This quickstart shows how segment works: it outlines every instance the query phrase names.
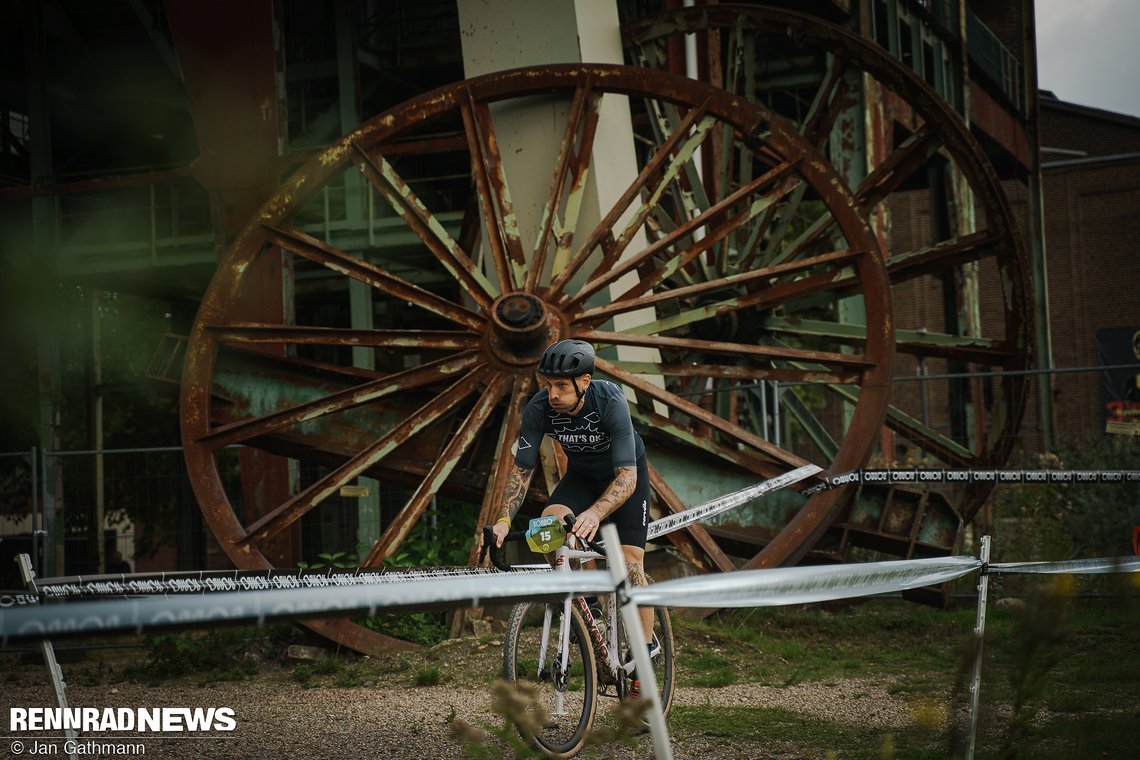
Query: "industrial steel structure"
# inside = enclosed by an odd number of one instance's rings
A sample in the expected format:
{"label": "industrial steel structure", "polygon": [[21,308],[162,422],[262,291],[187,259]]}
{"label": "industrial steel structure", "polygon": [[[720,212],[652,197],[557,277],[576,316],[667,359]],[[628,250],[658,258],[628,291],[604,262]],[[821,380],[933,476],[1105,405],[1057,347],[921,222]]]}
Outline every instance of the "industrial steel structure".
{"label": "industrial steel structure", "polygon": [[[56,275],[94,289],[128,290],[171,300],[175,327],[155,350],[151,380],[177,385],[187,471],[206,524],[230,562],[242,569],[294,566],[331,519],[369,567],[393,557],[428,512],[475,527],[493,513],[524,400],[537,388],[534,365],[547,342],[572,335],[599,346],[599,372],[623,385],[648,449],[656,514],[668,513],[810,461],[839,472],[908,458],[936,467],[995,468],[1009,457],[1030,391],[1034,321],[1040,218],[1015,219],[1002,182],[1037,193],[1031,3],[834,0],[773,6],[637,2],[215,2],[112,0],[93,2],[15,3],[20,32],[4,31],[28,89],[4,102],[6,162],[19,168],[0,189],[7,229],[20,229]],[[951,554],[989,493],[985,485],[926,487],[866,484],[782,499],[671,537],[675,551],[699,572],[848,559],[854,547],[907,558]],[[71,113],[55,86],[101,76],[120,85],[98,89],[106,120]],[[58,361],[48,334],[41,337],[42,441],[50,448]],[[365,652],[386,645],[379,635],[339,620],[316,627]],[[547,450],[527,504],[536,508],[560,474],[560,451]],[[50,66],[64,41],[84,41],[68,58],[98,60],[105,72],[60,72]],[[995,380],[959,378],[973,370],[1013,371]]]}

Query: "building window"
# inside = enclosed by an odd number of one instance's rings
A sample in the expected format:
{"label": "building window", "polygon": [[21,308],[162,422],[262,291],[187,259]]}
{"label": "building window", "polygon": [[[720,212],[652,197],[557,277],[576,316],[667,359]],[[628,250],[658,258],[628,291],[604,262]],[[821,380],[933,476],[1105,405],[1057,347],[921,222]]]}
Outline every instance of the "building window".
{"label": "building window", "polygon": [[2,116],[3,128],[0,132],[0,153],[22,156],[27,154],[27,147],[29,128],[28,115],[14,111],[0,111],[0,116]]}

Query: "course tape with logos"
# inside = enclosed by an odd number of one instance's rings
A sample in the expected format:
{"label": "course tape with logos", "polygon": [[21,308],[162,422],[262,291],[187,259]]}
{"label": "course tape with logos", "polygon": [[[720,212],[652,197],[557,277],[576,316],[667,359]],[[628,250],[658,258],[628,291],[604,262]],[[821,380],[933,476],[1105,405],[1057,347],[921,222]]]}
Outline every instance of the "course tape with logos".
{"label": "course tape with logos", "polygon": [[[67,636],[147,631],[151,629],[317,617],[357,617],[387,612],[476,605],[491,601],[510,602],[528,599],[557,599],[569,594],[597,594],[616,590],[608,571],[554,573],[545,568],[530,568],[530,572],[504,573],[482,568],[417,568],[413,569],[299,571],[195,571],[179,573],[81,576],[38,580],[33,592],[0,592],[0,643]],[[1055,562],[985,563],[974,557],[955,556],[868,563],[765,569],[677,579],[626,589],[630,599],[641,606],[692,607],[741,607],[790,605],[882,594],[944,583],[976,571],[987,573],[1140,573],[1140,557],[1097,558]],[[651,536],[659,536],[815,475],[819,483],[812,488],[831,488],[856,482],[881,483],[963,482],[954,473],[967,473],[968,482],[1083,483],[1140,482],[1138,471],[1061,471],[861,470],[836,476],[819,474],[820,468],[808,466],[651,523]],[[940,473],[944,478],[935,481],[929,473]]]}

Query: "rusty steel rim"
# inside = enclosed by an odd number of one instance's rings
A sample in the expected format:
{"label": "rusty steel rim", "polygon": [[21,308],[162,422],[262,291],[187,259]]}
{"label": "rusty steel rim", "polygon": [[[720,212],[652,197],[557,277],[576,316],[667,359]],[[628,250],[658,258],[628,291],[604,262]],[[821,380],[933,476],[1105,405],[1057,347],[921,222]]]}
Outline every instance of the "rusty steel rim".
{"label": "rusty steel rim", "polygon": [[[666,66],[668,42],[680,34],[715,32],[708,45],[720,44],[722,85],[748,99],[760,97],[748,66],[763,54],[797,60],[800,79],[810,74],[813,59],[819,75],[800,94],[800,113],[783,112],[807,141],[824,150],[830,140],[850,139],[843,133],[840,115],[860,86],[877,108],[871,110],[865,127],[883,132],[870,172],[853,189],[860,205],[879,231],[892,288],[916,288],[924,275],[950,276],[963,265],[981,267],[979,277],[996,277],[1000,282],[1001,309],[973,322],[963,318],[955,330],[926,324],[931,315],[900,310],[896,292],[896,377],[918,373],[920,361],[934,360],[934,369],[923,367],[928,374],[970,369],[1018,372],[1030,366],[1033,333],[1028,264],[1016,223],[993,166],[959,114],[917,74],[872,41],[822,19],[775,8],[721,4],[664,12],[623,26],[623,38],[633,60],[645,66]],[[975,410],[967,430],[937,430],[925,423],[915,394],[901,401],[896,394],[887,410],[886,426],[932,466],[987,469],[1003,465],[1013,449],[1031,383],[1027,375],[1002,376],[992,394],[976,380],[963,392]],[[958,220],[958,229],[935,234],[932,243],[903,249],[893,245],[882,224],[897,193],[937,155],[946,161],[957,192],[974,197],[977,220]],[[968,523],[988,496],[991,486],[968,486],[954,493],[954,509]],[[807,320],[791,323],[769,320],[769,328],[797,336],[829,328]],[[832,339],[858,344],[862,337],[847,330]],[[888,129],[906,131],[903,138],[892,141]]]}
{"label": "rusty steel rim", "polygon": [[[845,383],[854,395],[831,423],[839,447],[826,467],[857,468],[869,457],[886,411],[894,347],[889,280],[878,241],[847,187],[790,123],[723,90],[663,72],[593,64],[545,66],[486,75],[439,89],[395,107],[338,141],[291,176],[236,239],[203,299],[189,339],[182,389],[182,434],[189,474],[204,517],[229,558],[241,569],[273,566],[272,546],[342,487],[365,475],[402,481],[412,492],[366,555],[364,565],[378,565],[401,546],[435,495],[453,489],[480,504],[477,524],[491,522],[511,457],[499,455],[518,434],[521,406],[537,386],[534,370],[543,346],[557,337],[581,337],[599,346],[598,372],[628,387],[633,413],[646,438],[656,506],[673,512],[686,506],[655,457],[702,455],[704,463],[752,480],[787,471],[818,455],[814,447],[775,447],[749,426],[741,409],[719,409],[699,393],[701,385],[777,378],[791,383]],[[409,319],[411,326],[364,330],[248,318],[240,305],[258,297],[258,276],[269,267],[293,272],[292,302],[286,297],[282,314],[302,314],[301,283],[339,278],[366,286]],[[535,99],[557,104],[566,126],[545,165],[553,180],[531,246],[519,229],[495,115]],[[578,221],[601,107],[615,95],[631,99],[640,155],[637,178],[593,225]],[[863,295],[864,321],[876,327],[856,349],[811,336],[793,345],[765,345],[739,323],[815,300],[839,286]],[[354,180],[392,209],[385,223],[411,235],[400,256],[376,247],[361,254],[322,239],[304,219],[330,187],[352,187]],[[294,458],[319,459],[324,470],[251,518],[227,489],[223,453],[233,444],[258,445]],[[679,200],[694,191],[693,160],[714,133],[720,150],[748,169],[749,181],[728,185],[696,216]],[[763,248],[770,210],[795,193],[810,199],[817,214],[795,250],[782,250],[778,261]],[[241,400],[228,362],[232,356],[254,362],[265,377],[321,377],[302,398]],[[808,499],[772,544],[805,552],[835,516],[844,494],[838,489]],[[732,570],[732,563],[701,528],[675,539],[680,552],[702,570]],[[475,191],[458,202],[416,172],[457,155],[470,173],[460,179]],[[362,652],[383,649],[392,642],[349,622],[320,623],[322,633]],[[368,346],[385,360],[383,370],[350,366],[344,352]],[[347,444],[367,421],[378,423],[366,441]],[[531,497],[541,497],[545,485],[536,476]],[[459,206],[466,209],[458,220],[445,215]]]}

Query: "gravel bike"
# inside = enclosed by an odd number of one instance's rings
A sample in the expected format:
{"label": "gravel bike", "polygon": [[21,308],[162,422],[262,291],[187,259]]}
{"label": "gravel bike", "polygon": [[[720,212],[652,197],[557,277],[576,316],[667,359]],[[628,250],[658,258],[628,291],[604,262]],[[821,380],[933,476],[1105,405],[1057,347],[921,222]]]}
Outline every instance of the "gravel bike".
{"label": "gravel bike", "polygon": [[[591,730],[600,697],[619,700],[640,696],[630,646],[614,593],[598,595],[596,605],[581,595],[558,602],[520,602],[512,609],[504,641],[503,677],[508,681],[531,684],[540,708],[540,721],[531,737],[531,726],[515,721],[522,735],[549,757],[568,758],[581,751]],[[605,559],[603,542],[596,541],[579,550],[567,529],[574,524],[571,516],[564,523],[553,516],[532,519],[528,530],[508,533],[503,543],[525,541],[532,551],[554,555],[551,564],[555,572],[571,572],[588,562]],[[673,698],[675,671],[675,650],[671,623],[667,608],[659,607],[653,610],[652,638],[649,647],[662,710],[667,717]],[[484,528],[484,549],[489,550],[492,563],[502,571],[516,569],[504,561],[501,549],[496,549],[490,525]],[[645,647],[644,640],[634,644]]]}

